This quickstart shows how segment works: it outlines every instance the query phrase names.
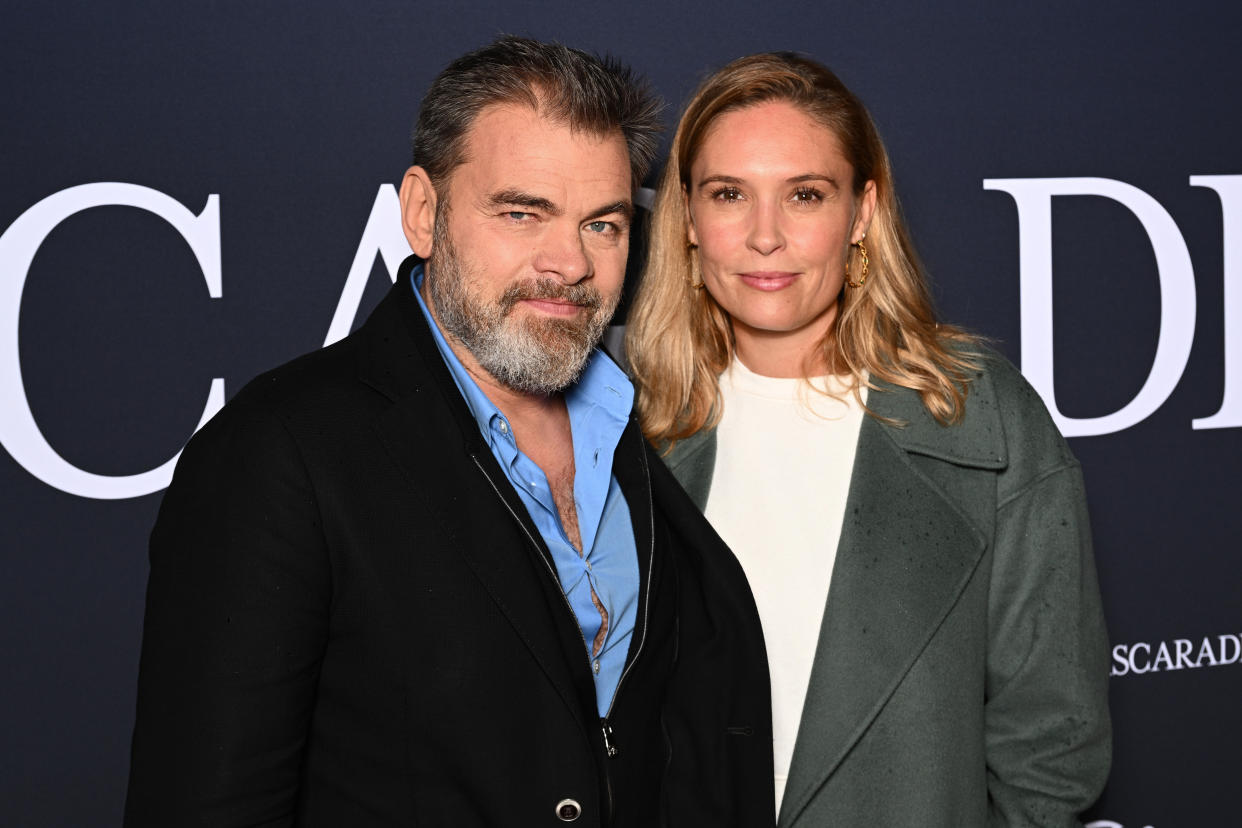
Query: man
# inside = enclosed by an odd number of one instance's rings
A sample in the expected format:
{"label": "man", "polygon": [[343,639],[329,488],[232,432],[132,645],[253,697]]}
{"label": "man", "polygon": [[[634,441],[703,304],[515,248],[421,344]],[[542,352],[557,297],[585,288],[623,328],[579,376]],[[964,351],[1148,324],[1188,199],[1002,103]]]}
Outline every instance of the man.
{"label": "man", "polygon": [[594,346],[618,301],[626,261],[633,190],[654,153],[655,106],[626,69],[562,46],[507,37],[452,63],[433,84],[419,113],[413,165],[402,183],[403,227],[413,250],[389,295],[355,335],[256,379],[188,444],[152,534],[150,577],[126,825],[135,826],[599,825],[771,825],[773,818],[768,681],[758,617],[740,569],[645,444],[630,413],[633,390],[624,374]]}

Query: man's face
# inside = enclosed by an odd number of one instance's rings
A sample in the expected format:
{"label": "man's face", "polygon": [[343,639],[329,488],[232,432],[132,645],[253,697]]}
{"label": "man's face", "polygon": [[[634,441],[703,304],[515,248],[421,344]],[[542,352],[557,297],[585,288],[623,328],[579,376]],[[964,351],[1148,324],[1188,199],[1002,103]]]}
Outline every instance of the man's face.
{"label": "man's face", "polygon": [[514,391],[546,395],[573,383],[604,330],[620,298],[626,262],[632,205],[630,168],[626,144],[620,132],[603,136],[571,131],[569,127],[550,122],[528,107],[503,105],[487,108],[478,116],[466,137],[465,159],[441,185],[427,284],[431,307],[442,327],[462,344],[493,379]]}

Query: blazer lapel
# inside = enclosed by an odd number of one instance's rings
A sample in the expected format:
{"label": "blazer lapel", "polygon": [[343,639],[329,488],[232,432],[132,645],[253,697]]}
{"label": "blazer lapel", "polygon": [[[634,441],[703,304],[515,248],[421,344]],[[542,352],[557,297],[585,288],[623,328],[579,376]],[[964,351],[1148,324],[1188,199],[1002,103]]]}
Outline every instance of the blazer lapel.
{"label": "blazer lapel", "polygon": [[[592,687],[581,637],[564,642],[559,639],[577,630],[576,624],[555,624],[553,613],[559,610],[573,614],[568,607],[558,608],[544,580],[550,580],[559,591],[555,570],[540,573],[539,568],[549,566],[539,533],[486,446],[479,451],[453,445],[431,452],[414,438],[417,434],[438,433],[427,418],[424,406],[398,405],[377,423],[382,440],[413,482],[422,482],[417,490],[427,502],[427,510],[445,534],[567,704],[579,716],[583,699],[592,697]],[[472,513],[465,513],[461,504],[478,503]],[[579,653],[577,661],[567,660],[568,652]],[[570,664],[580,663],[582,669],[571,673]],[[436,490],[426,494],[429,484]]]}
{"label": "blazer lapel", "polygon": [[1006,461],[996,449],[996,436],[973,441],[959,431],[978,432],[973,426],[942,427],[925,414],[916,393],[888,386],[870,395],[869,404],[879,414],[904,420],[906,428],[892,428],[868,416],[862,424],[831,584],[778,824],[791,827],[878,714],[963,591],[986,546],[986,539],[943,492],[910,462],[910,452],[975,466],[1002,467]]}
{"label": "blazer lapel", "polygon": [[[583,699],[593,699],[593,684],[586,658],[568,659],[567,653],[581,653],[584,646],[570,607],[555,604],[559,583],[551,559],[534,524],[486,444],[436,347],[411,291],[408,259],[401,269],[393,289],[367,324],[371,335],[360,356],[360,380],[393,399],[394,404],[375,421],[378,436],[414,485],[413,490],[500,610],[576,717],[582,719]],[[553,612],[569,613],[569,623],[555,623]]]}

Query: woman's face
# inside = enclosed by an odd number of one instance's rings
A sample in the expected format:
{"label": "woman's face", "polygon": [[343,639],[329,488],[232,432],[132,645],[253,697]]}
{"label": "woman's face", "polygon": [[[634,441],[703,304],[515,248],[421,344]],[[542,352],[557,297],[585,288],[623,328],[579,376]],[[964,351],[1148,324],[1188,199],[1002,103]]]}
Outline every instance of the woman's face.
{"label": "woman's face", "polygon": [[862,196],[855,198],[852,187],[854,169],[842,154],[836,135],[789,102],[773,101],[721,114],[710,127],[691,168],[687,202],[690,243],[697,245],[706,289],[732,319],[739,358],[753,370],[775,376],[798,376],[835,321],[849,245],[863,237],[875,206],[875,184],[867,182]]}

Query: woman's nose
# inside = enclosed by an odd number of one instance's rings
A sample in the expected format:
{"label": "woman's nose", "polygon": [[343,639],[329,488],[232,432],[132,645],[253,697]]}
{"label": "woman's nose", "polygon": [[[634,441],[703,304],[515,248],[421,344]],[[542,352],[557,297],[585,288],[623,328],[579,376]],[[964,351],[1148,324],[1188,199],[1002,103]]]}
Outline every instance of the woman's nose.
{"label": "woman's nose", "polygon": [[752,212],[747,242],[750,247],[762,255],[768,255],[782,247],[784,242],[781,226],[781,217],[778,205],[759,203]]}

